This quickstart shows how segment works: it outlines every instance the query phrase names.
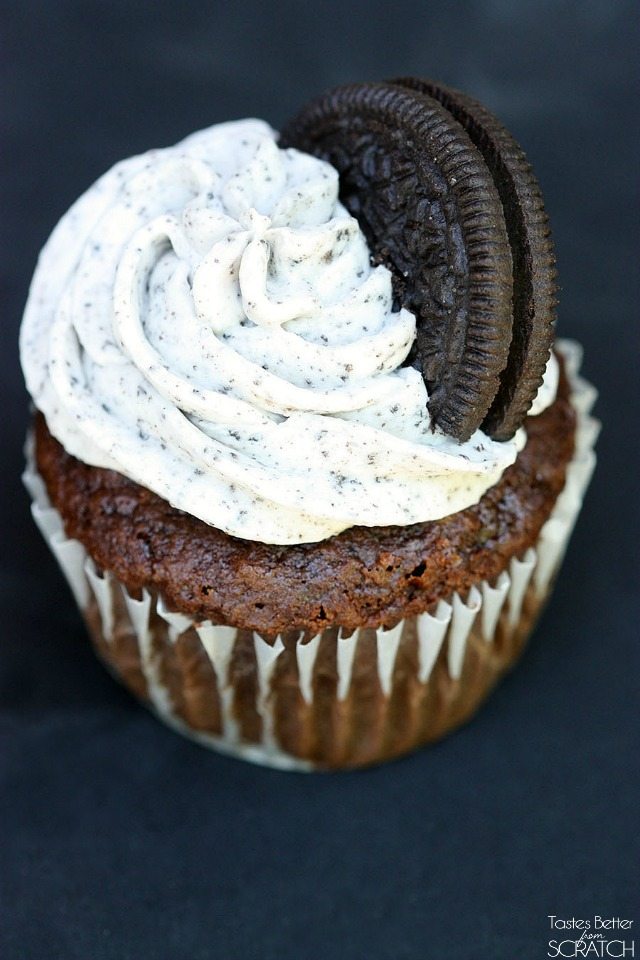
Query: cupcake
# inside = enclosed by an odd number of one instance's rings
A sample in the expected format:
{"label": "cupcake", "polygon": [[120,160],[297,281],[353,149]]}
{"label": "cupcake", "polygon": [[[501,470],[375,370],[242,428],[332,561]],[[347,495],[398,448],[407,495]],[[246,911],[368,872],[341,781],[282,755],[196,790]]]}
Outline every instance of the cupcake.
{"label": "cupcake", "polygon": [[593,468],[597,423],[588,415],[596,393],[579,375],[579,345],[554,339],[555,269],[549,227],[537,184],[521,150],[498,121],[474,100],[427,81],[404,79],[339,88],[306,105],[279,135],[258,119],[218,124],[168,148],[124,160],[104,175],[65,214],[42,251],[30,290],[21,332],[21,361],[34,406],[25,477],[36,520],[68,580],[100,657],[130,690],[173,727],[207,745],[253,761],[286,768],[333,769],[379,763],[439,738],[468,719],[521,652],[552,585]]}

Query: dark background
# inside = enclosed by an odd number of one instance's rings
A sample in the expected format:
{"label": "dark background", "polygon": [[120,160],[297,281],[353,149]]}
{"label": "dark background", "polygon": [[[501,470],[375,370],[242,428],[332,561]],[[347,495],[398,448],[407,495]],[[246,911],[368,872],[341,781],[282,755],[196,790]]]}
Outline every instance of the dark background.
{"label": "dark background", "polygon": [[[0,382],[7,388],[2,415],[0,709],[0,958],[175,960],[273,958],[524,960],[547,956],[549,916],[615,915],[640,921],[638,909],[638,630],[637,579],[638,496],[637,203],[637,5],[622,0],[353,3],[86,2],[2,3],[1,211],[2,339]],[[599,465],[555,595],[523,661],[471,725],[436,747],[369,773],[306,776],[268,771],[208,753],[162,727],[115,684],[93,657],[72,601],[32,522],[19,480],[28,406],[17,361],[16,334],[35,258],[51,227],[75,197],[116,160],[149,147],[166,145],[209,123],[255,114],[279,126],[305,99],[338,82],[399,74],[427,75],[461,87],[492,107],[525,145],[543,186],[556,237],[561,280],[560,332],[585,343],[584,373],[601,388]]]}

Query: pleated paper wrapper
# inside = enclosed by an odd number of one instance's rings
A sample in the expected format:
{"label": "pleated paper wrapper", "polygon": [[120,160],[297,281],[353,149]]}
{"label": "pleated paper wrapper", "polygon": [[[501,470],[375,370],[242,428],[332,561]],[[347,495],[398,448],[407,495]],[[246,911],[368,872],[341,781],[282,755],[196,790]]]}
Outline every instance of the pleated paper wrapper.
{"label": "pleated paper wrapper", "polygon": [[295,631],[266,639],[257,633],[207,621],[199,622],[168,608],[161,596],[144,589],[135,597],[108,571],[99,571],[81,543],[66,537],[60,515],[51,505],[28,443],[24,482],[31,496],[33,517],[63,571],[87,623],[96,649],[109,668],[142,700],[174,728],[208,746],[251,761],[280,768],[305,770],[363,766],[391,758],[441,737],[470,717],[503,674],[517,659],[547,597],[565,551],[595,465],[593,448],[600,426],[589,414],[598,393],[579,374],[582,351],[577,342],[562,340],[555,345],[564,358],[577,418],[575,448],[563,489],[534,547],[514,559],[493,583],[478,581],[463,597],[456,593],[440,600],[435,608],[402,621],[391,629],[362,629],[347,633],[335,627],[313,636]]}

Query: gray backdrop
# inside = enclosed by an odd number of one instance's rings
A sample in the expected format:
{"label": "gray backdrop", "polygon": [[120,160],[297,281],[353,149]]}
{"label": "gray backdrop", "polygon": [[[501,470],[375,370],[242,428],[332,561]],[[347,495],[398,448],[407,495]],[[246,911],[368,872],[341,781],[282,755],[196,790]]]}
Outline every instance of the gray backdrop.
{"label": "gray backdrop", "polygon": [[[12,958],[364,958],[368,960],[440,958],[536,958],[548,955],[548,914],[591,918],[594,913],[633,917],[637,904],[638,593],[637,302],[638,37],[635,4],[622,0],[421,2],[239,3],[25,0],[2,5],[1,207],[3,322],[0,380],[6,388],[3,428],[0,689],[0,895],[0,957]],[[542,183],[555,234],[562,288],[559,331],[585,343],[585,373],[602,391],[596,411],[604,423],[598,469],[557,590],[524,660],[471,726],[431,750],[367,773],[308,778],[255,769],[208,753],[169,733],[129,698],[94,660],[70,597],[31,522],[18,479],[28,410],[15,350],[19,320],[36,254],[58,217],[84,188],[119,157],[162,145],[215,121],[257,114],[278,126],[307,98],[340,81],[383,78],[400,73],[431,76],[462,88],[491,106],[524,144]]]}

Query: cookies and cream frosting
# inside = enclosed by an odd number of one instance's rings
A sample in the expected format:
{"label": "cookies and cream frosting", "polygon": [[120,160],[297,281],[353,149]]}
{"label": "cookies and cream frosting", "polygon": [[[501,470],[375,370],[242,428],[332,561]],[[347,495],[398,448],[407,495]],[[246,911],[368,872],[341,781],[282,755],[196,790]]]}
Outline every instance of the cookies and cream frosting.
{"label": "cookies and cream frosting", "polygon": [[[172,148],[152,151],[117,164],[83,195],[62,218],[42,252],[31,288],[21,332],[21,356],[28,388],[51,431],[69,453],[92,465],[117,470],[183,510],[233,535],[276,545],[318,541],[355,525],[402,525],[437,519],[474,504],[514,460],[526,437],[521,429],[510,442],[494,442],[480,431],[461,444],[430,426],[425,383],[417,369],[403,365],[415,337],[415,318],[406,310],[393,311],[390,272],[383,266],[372,267],[366,241],[357,223],[338,202],[338,173],[328,164],[298,151],[278,149],[275,132],[258,120],[220,124],[193,135]],[[552,358],[532,413],[553,402],[558,369]]]}

